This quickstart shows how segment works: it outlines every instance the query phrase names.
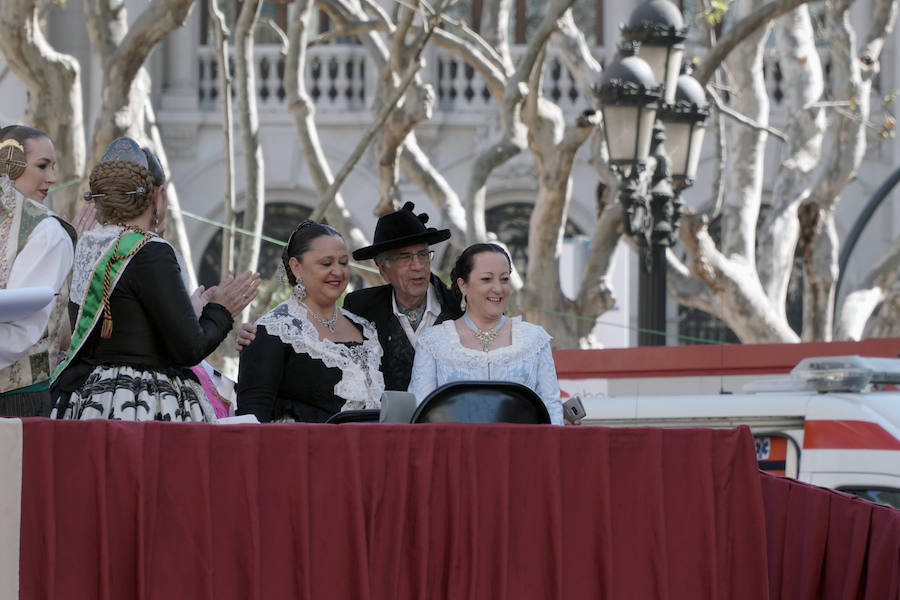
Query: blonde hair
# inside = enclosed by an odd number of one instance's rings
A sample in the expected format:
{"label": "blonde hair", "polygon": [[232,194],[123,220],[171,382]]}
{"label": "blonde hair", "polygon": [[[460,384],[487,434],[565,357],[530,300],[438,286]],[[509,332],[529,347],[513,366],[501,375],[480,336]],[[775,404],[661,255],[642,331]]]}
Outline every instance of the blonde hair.
{"label": "blonde hair", "polygon": [[153,179],[148,169],[131,161],[111,160],[99,163],[92,169],[90,176],[90,194],[85,197],[94,200],[97,206],[98,220],[104,223],[120,223],[140,215],[147,209],[151,202],[154,189]]}

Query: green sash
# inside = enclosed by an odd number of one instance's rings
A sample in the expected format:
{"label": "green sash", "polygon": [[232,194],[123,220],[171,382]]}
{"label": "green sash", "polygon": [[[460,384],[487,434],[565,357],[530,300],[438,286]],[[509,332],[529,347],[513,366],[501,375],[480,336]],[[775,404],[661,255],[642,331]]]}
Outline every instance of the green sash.
{"label": "green sash", "polygon": [[[98,263],[93,273],[82,305],[80,306],[70,346],[65,358],[57,367],[51,379],[51,385],[78,353],[98,322],[102,321],[102,306],[104,282],[107,264],[111,261],[114,252],[120,256],[127,255],[137,246],[144,243],[145,239],[151,237],[142,233],[134,232],[128,232],[122,236],[117,245],[114,240],[109,249]],[[122,272],[133,256],[125,260],[118,260],[110,266],[111,294]]]}

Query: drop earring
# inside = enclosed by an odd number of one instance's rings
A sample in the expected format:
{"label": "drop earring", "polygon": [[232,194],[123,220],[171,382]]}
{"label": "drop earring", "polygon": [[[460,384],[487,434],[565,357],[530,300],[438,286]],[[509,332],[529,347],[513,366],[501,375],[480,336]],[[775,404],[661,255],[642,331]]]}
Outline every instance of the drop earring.
{"label": "drop earring", "polygon": [[151,229],[153,232],[157,232],[158,226],[158,207],[154,205],[154,209],[152,222]]}
{"label": "drop earring", "polygon": [[467,302],[466,297],[467,296],[463,295],[460,304],[460,308],[464,313],[467,309]]}
{"label": "drop earring", "polygon": [[298,275],[296,278],[296,282],[293,288],[293,296],[301,303],[306,296],[307,292],[305,286],[303,285],[302,278]]}

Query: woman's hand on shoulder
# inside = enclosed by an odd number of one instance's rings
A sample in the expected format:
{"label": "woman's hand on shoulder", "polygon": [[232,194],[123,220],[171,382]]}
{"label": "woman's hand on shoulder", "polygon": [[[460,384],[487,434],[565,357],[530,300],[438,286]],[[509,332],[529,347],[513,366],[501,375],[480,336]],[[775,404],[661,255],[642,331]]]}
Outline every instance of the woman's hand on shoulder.
{"label": "woman's hand on shoulder", "polygon": [[92,202],[86,202],[73,218],[72,225],[74,228],[78,237],[80,238],[84,232],[92,229],[98,222],[96,219],[96,205]]}
{"label": "woman's hand on shoulder", "polygon": [[236,341],[236,349],[239,353],[254,340],[256,336],[256,324],[255,324],[259,317],[258,316],[250,322],[243,323],[237,332]]}
{"label": "woman's hand on shoulder", "polygon": [[226,278],[219,285],[212,288],[208,298],[209,302],[217,303],[223,306],[236,318],[250,303],[256,297],[260,283],[260,277],[258,273],[248,271],[238,276]]}

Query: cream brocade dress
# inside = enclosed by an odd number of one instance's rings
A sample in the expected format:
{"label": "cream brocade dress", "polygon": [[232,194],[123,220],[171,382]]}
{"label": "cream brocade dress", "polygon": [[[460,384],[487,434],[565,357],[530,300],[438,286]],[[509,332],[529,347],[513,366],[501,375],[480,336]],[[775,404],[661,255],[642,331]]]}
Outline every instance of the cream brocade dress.
{"label": "cream brocade dress", "polygon": [[415,395],[420,404],[431,391],[445,384],[456,381],[486,380],[491,381],[509,381],[522,384],[534,390],[545,404],[553,424],[563,425],[563,414],[558,382],[550,345],[551,338],[541,326],[525,322],[519,317],[512,317],[511,345],[485,351],[462,346],[454,321],[446,321],[423,332],[418,338],[409,391]]}

